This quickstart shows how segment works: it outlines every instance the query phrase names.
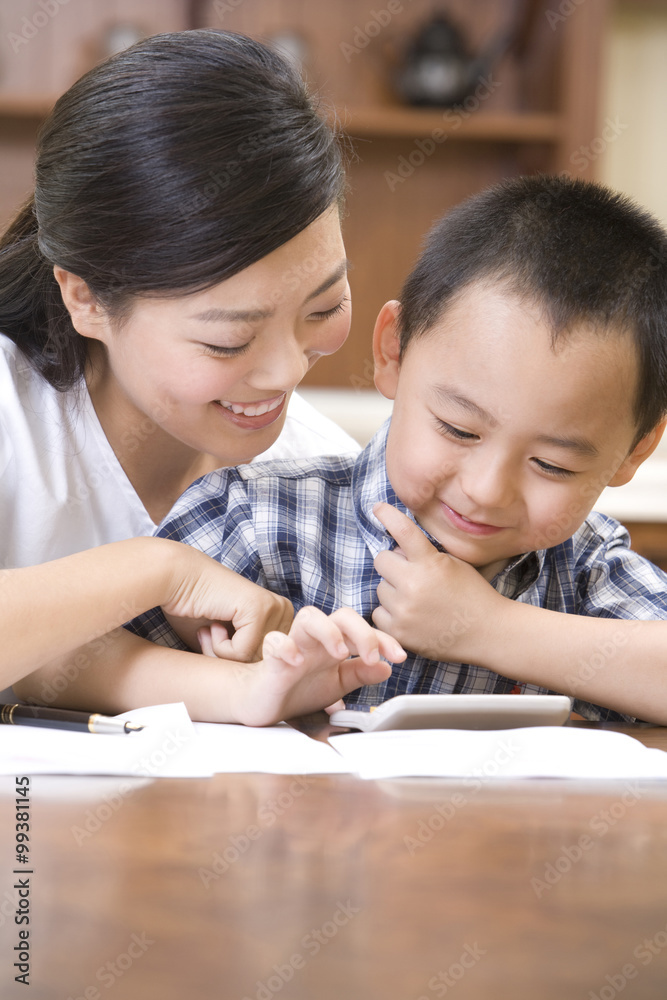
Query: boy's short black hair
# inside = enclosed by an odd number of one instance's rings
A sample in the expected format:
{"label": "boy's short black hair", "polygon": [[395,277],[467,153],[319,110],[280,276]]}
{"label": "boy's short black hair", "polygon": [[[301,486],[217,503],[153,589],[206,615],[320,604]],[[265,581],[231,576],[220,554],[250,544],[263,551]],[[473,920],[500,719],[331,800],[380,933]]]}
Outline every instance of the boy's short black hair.
{"label": "boy's short black hair", "polygon": [[539,176],[510,179],[466,200],[438,222],[427,237],[422,254],[404,286],[401,298],[400,343],[401,357],[412,339],[428,333],[455,295],[476,281],[502,282],[512,292],[540,304],[552,325],[554,343],[576,325],[585,323],[602,332],[613,330],[630,332],[638,346],[639,374],[635,405],[637,441],[652,430],[667,412],[667,234],[655,219],[624,196],[601,185],[561,176]]}

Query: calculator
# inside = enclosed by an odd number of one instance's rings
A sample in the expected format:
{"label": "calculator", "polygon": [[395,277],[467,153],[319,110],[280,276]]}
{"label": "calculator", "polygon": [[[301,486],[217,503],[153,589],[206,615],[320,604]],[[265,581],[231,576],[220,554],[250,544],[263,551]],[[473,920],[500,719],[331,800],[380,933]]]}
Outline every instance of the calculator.
{"label": "calculator", "polygon": [[368,732],[403,729],[457,729],[492,730],[539,726],[561,726],[568,720],[572,707],[572,698],[560,695],[473,694],[434,694],[430,695],[399,695],[373,707],[364,706],[337,711],[331,714],[330,721],[333,725]]}

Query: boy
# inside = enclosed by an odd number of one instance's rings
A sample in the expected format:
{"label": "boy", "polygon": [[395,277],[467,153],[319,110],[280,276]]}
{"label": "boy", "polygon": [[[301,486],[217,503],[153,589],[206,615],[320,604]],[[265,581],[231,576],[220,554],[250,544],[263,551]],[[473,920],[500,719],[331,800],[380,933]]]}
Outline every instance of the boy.
{"label": "boy", "polygon": [[[614,521],[590,510],[605,486],[625,484],[660,441],[667,411],[667,236],[654,221],[623,198],[595,185],[560,177],[510,180],[463,203],[436,226],[398,301],[384,305],[373,333],[377,387],[394,402],[393,416],[359,457],[268,464],[220,470],[195,483],[177,503],[158,534],[194,545],[250,579],[290,599],[297,608],[311,604],[329,613],[343,604],[398,639],[411,653],[386,681],[353,692],[346,701],[376,704],[402,692],[558,692],[576,696],[575,710],[590,719],[646,719],[667,725],[667,672],[664,668],[665,625],[648,619],[667,619],[667,575],[628,549],[628,533]],[[179,644],[159,610],[140,617],[129,627],[158,641]],[[202,632],[202,649],[214,653],[216,629]]]}

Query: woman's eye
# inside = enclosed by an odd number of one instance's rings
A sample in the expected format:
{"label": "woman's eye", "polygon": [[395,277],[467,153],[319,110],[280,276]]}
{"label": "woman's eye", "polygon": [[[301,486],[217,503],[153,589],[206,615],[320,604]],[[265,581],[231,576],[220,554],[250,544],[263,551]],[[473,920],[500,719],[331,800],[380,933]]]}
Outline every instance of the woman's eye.
{"label": "woman's eye", "polygon": [[461,430],[441,420],[438,420],[438,424],[442,432],[453,439],[462,441],[477,440],[477,435],[467,432]]}
{"label": "woman's eye", "polygon": [[329,319],[343,312],[350,298],[346,297],[334,307],[328,310],[312,313],[309,318],[316,320],[324,320]]}
{"label": "woman's eye", "polygon": [[239,356],[245,353],[250,347],[250,341],[247,344],[236,347],[229,347],[218,345],[204,344],[203,346],[207,354],[217,356],[230,357]]}
{"label": "woman's eye", "polygon": [[565,469],[551,464],[538,459],[534,459],[535,462],[540,469],[552,476],[563,478],[570,477],[576,474],[574,471]]}

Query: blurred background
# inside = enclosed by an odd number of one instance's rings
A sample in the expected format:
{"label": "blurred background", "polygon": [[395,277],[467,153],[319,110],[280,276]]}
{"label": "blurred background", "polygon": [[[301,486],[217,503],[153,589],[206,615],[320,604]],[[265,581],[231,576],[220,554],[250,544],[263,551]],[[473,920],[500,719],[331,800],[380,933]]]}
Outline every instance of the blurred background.
{"label": "blurred background", "polygon": [[[323,113],[335,118],[350,141],[350,187],[344,233],[352,265],[353,329],[347,345],[332,358],[320,361],[308,378],[306,394],[364,442],[390,410],[373,388],[370,340],[375,316],[386,299],[396,297],[418,251],[421,237],[439,215],[468,195],[506,176],[537,171],[560,172],[604,182],[634,198],[667,224],[667,188],[664,177],[667,156],[667,0],[359,0],[309,3],[305,0],[2,0],[0,11],[0,220],[4,226],[31,189],[34,147],[39,124],[59,94],[96,62],[148,34],[207,26],[239,31],[267,40],[292,55],[320,97]],[[606,492],[601,507],[648,533],[640,543],[656,562],[667,560],[667,448],[654,460],[640,485]]]}

